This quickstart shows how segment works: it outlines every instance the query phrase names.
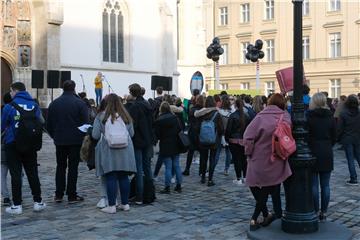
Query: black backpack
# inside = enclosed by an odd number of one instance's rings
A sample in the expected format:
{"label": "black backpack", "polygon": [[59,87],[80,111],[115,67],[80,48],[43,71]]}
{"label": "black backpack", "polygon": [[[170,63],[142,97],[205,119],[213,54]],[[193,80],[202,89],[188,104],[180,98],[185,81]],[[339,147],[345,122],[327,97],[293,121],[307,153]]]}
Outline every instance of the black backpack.
{"label": "black backpack", "polygon": [[12,102],[11,105],[20,113],[20,117],[18,121],[18,126],[15,131],[15,142],[17,151],[23,153],[35,151],[39,151],[42,146],[42,125],[39,119],[36,115],[36,107],[29,111],[27,111],[22,108],[16,103]]}

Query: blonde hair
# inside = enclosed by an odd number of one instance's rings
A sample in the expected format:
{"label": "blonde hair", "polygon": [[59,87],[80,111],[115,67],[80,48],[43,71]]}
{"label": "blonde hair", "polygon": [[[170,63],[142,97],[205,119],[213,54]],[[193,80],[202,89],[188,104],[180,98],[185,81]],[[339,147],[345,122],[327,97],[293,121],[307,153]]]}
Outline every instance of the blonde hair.
{"label": "blonde hair", "polygon": [[329,109],[328,108],[327,103],[327,99],[325,95],[322,93],[315,93],[311,98],[310,104],[309,105],[309,109],[312,110],[319,108]]}
{"label": "blonde hair", "polygon": [[264,108],[263,101],[261,96],[258,95],[253,98],[253,103],[252,105],[255,112],[257,113],[261,112]]}

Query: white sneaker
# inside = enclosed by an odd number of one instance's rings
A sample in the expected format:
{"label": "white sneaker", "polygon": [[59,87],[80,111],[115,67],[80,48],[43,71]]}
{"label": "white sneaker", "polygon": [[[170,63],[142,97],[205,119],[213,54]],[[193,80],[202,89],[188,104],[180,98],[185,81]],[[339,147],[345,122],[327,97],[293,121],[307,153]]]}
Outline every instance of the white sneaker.
{"label": "white sneaker", "polygon": [[156,176],[157,177],[153,177],[153,181],[156,182],[158,182],[158,177]]}
{"label": "white sneaker", "polygon": [[105,213],[114,214],[116,213],[116,206],[108,206],[101,209],[101,211]]}
{"label": "white sneaker", "polygon": [[7,213],[12,214],[18,214],[16,215],[22,214],[22,205],[12,205],[11,207],[7,207],[5,210]]}
{"label": "white sneaker", "polygon": [[173,185],[176,181],[174,177],[172,178],[171,179],[171,183],[173,183]]}
{"label": "white sneaker", "polygon": [[129,211],[130,209],[130,208],[129,204],[124,204],[126,205],[120,204],[119,204],[118,208],[124,211]]}
{"label": "white sneaker", "polygon": [[37,211],[41,211],[45,209],[46,208],[46,204],[42,201],[43,202],[38,203],[40,202],[34,202],[33,210],[39,212]]}
{"label": "white sneaker", "polygon": [[234,181],[233,179],[233,183],[237,185],[242,185],[243,183],[241,179],[239,180],[235,179]]}
{"label": "white sneaker", "polygon": [[102,197],[99,201],[96,206],[98,207],[96,208],[104,208],[108,206],[108,202],[106,198]]}
{"label": "white sneaker", "polygon": [[241,179],[243,184],[247,183],[246,182],[246,178],[243,178]]}

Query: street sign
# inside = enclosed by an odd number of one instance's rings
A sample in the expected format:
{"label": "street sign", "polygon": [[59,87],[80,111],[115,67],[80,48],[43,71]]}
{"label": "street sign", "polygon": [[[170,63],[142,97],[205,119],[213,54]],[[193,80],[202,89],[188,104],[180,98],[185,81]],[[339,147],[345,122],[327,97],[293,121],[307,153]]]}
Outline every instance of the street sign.
{"label": "street sign", "polygon": [[192,95],[195,89],[199,90],[199,93],[201,93],[204,85],[204,81],[202,73],[199,71],[197,71],[192,75],[190,83],[190,90]]}

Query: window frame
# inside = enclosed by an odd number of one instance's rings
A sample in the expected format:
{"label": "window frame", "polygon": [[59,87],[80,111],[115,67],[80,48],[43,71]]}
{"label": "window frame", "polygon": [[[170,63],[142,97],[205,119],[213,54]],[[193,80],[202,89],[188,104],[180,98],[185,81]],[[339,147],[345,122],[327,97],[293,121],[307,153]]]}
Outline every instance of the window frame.
{"label": "window frame", "polygon": [[329,33],[329,58],[337,58],[341,57],[341,32],[331,32],[333,33]]}
{"label": "window frame", "polygon": [[331,12],[336,12],[341,11],[341,1],[339,0],[329,0],[328,3],[328,11]]}
{"label": "window frame", "polygon": [[[275,91],[275,82],[273,81],[265,81],[264,85],[265,84],[264,92],[265,96],[269,96],[270,93]],[[272,86],[268,87],[268,85],[269,84]]]}
{"label": "window frame", "polygon": [[[228,24],[228,7],[226,6],[222,7],[219,7],[219,26],[227,26]],[[223,11],[224,9],[224,13]]]}
{"label": "window frame", "polygon": [[229,64],[228,59],[229,61],[229,55],[228,57],[229,49],[229,44],[227,43],[223,43],[225,44],[221,44],[221,46],[224,50],[224,53],[223,54],[219,56],[219,65],[225,65]]}
{"label": "window frame", "polygon": [[250,82],[241,82],[240,85],[240,90],[249,90],[250,88]]}
{"label": "window frame", "polygon": [[241,17],[240,22],[243,23],[249,23],[250,21],[250,3],[245,3],[241,4]]}
{"label": "window frame", "polygon": [[330,79],[329,82],[329,89],[330,97],[333,98],[339,98],[341,95],[341,79],[339,78],[335,78],[337,79]]}
{"label": "window frame", "polygon": [[308,0],[303,0],[303,6],[302,10],[303,8],[302,16],[309,16],[310,14],[310,1]]}
{"label": "window frame", "polygon": [[273,0],[264,0],[264,20],[269,21],[274,20],[275,16],[275,1]]}
{"label": "window frame", "polygon": [[[265,41],[266,45],[265,49],[266,51],[265,55],[266,53],[266,61],[270,63],[276,62],[275,61],[275,39],[273,38],[271,39],[266,39]],[[269,47],[269,42],[273,43],[272,44],[271,43]]]}
{"label": "window frame", "polygon": [[303,60],[307,60],[310,59],[310,37],[308,36],[303,36],[302,45]]}
{"label": "window frame", "polygon": [[250,43],[250,41],[244,41],[246,42],[241,42],[241,64],[249,64],[250,62],[250,60],[246,59],[247,47]]}

